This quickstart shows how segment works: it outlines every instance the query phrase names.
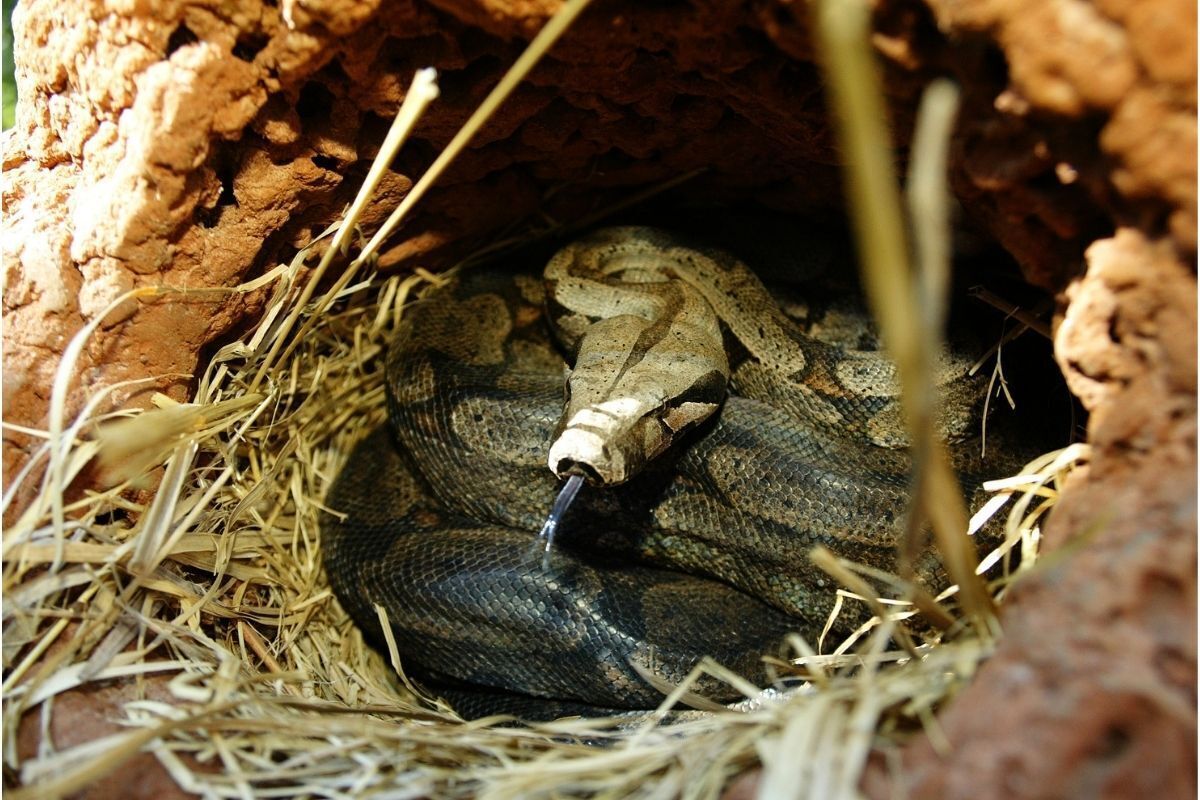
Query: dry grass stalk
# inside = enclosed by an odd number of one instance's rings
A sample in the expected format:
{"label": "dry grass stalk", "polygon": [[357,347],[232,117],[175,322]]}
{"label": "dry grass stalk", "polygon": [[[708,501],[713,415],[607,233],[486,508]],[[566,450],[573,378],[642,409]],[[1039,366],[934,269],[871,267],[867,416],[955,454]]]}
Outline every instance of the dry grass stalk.
{"label": "dry grass stalk", "polygon": [[930,367],[935,353],[939,353],[948,279],[948,227],[944,180],[946,148],[957,103],[957,93],[945,83],[935,83],[927,90],[914,147],[914,173],[910,178],[914,247],[910,247],[892,164],[892,150],[886,126],[887,113],[869,39],[869,9],[866,3],[825,0],[818,4],[818,38],[831,88],[834,124],[847,159],[846,182],[867,297],[887,350],[897,365],[905,420],[915,452],[914,500],[910,523],[911,541],[928,518],[947,571],[962,588],[961,602],[978,635],[987,635],[994,627],[994,603],[974,571],[978,562],[972,543],[963,534],[969,517],[944,446],[932,421],[937,399]]}

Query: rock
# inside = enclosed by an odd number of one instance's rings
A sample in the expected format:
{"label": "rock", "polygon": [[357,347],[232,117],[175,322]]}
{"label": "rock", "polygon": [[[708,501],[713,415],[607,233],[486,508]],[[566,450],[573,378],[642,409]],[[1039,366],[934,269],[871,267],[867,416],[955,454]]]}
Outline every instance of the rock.
{"label": "rock", "polygon": [[938,718],[953,751],[940,756],[923,737],[902,751],[900,786],[882,764],[875,764],[864,783],[869,795],[952,798],[1187,797],[1196,792],[1196,374],[1196,276],[1174,255],[1171,243],[1149,241],[1140,232],[1124,229],[1088,248],[1087,271],[1067,288],[1067,306],[1056,332],[1056,353],[1070,386],[1088,410],[1093,459],[1085,470],[1072,476],[1046,531],[1047,558],[1009,594],[1001,620],[1005,634],[998,651]]}

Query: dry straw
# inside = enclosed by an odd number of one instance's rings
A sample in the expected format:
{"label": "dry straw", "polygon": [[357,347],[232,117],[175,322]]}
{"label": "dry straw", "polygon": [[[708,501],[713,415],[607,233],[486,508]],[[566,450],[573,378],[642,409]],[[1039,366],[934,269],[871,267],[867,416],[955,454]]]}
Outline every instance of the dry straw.
{"label": "dry straw", "polygon": [[[945,748],[932,714],[973,672],[994,646],[992,637],[961,633],[952,586],[935,596],[915,595],[910,581],[819,554],[818,562],[843,583],[836,606],[866,602],[876,615],[847,640],[819,654],[813,644],[793,638],[793,658],[772,664],[795,688],[763,694],[709,661],[697,669],[722,678],[748,695],[742,710],[667,716],[689,687],[666,687],[663,708],[641,720],[566,720],[524,728],[499,719],[464,723],[435,698],[423,697],[403,674],[403,655],[371,651],[331,594],[321,568],[318,519],[326,489],[354,443],[383,420],[382,354],[406,302],[436,277],[425,273],[385,276],[372,272],[366,255],[314,300],[316,282],[353,238],[349,224],[325,232],[335,237],[314,269],[315,247],[232,292],[269,290],[272,296],[256,329],[217,351],[200,376],[195,401],[181,405],[161,396],[149,411],[101,411],[115,386],[95,395],[72,421],[65,415],[67,378],[99,318],[72,340],[58,373],[48,431],[29,431],[43,441],[2,502],[7,512],[22,481],[42,480],[37,499],[4,534],[4,761],[17,798],[63,797],[122,767],[138,751],[150,751],[184,789],[211,797],[716,797],[734,775],[760,764],[765,797],[851,797],[870,748],[890,748],[920,725]],[[1026,473],[999,483],[987,515],[1012,502],[1005,543],[979,567],[1003,566],[981,601],[983,609],[1035,560],[1041,520],[1057,500],[1061,479],[1087,450],[1076,446],[1031,464]],[[116,734],[59,751],[46,735],[63,692],[116,683],[128,690]],[[520,62],[527,71],[585,3],[569,2]],[[63,490],[97,457],[105,484],[68,503]],[[19,757],[16,731],[23,717],[40,727],[43,745],[32,757]],[[962,634],[951,640],[906,625],[918,613]],[[132,292],[120,302],[171,302],[175,289]],[[426,103],[436,91],[429,74],[414,82],[413,103]],[[389,144],[398,147],[416,111],[408,106]],[[531,228],[476,256],[546,233]],[[129,499],[156,481],[158,489],[147,505]],[[520,76],[498,87],[494,108]]]}

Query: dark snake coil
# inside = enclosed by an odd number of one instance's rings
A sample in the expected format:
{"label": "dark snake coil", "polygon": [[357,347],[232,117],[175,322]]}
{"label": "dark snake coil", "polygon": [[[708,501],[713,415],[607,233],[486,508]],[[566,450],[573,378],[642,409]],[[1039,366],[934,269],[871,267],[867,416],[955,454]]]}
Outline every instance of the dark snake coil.
{"label": "dark snake coil", "polygon": [[[599,232],[567,248],[567,271],[547,283],[531,275],[472,271],[408,309],[390,348],[386,370],[390,424],[356,447],[327,497],[322,542],[328,574],[337,596],[360,627],[379,634],[375,603],[385,608],[406,667],[465,704],[459,712],[510,710],[537,715],[523,698],[547,698],[554,713],[577,710],[655,708],[665,687],[680,682],[705,655],[761,685],[770,680],[760,656],[780,653],[785,634],[795,631],[816,642],[835,598],[834,585],[806,556],[818,544],[855,561],[892,571],[908,493],[909,467],[890,371],[868,332],[846,331],[854,315],[838,313],[797,323],[785,317],[740,261],[652,229],[618,228]],[[555,548],[543,565],[533,535],[541,527],[561,482],[547,467],[547,453],[564,428],[564,349],[573,356],[585,329],[604,318],[564,306],[558,283],[590,259],[626,276],[584,276],[602,293],[606,281],[650,282],[639,270],[665,253],[671,274],[683,259],[697,262],[733,295],[716,311],[729,362],[731,394],[712,418],[690,422],[654,459],[621,485],[584,489],[563,521]],[[967,356],[946,356],[942,392],[952,399],[941,423],[952,437],[967,437],[976,425],[979,384],[964,377]],[[662,332],[628,337],[642,343],[621,362],[622,375],[655,369],[653,339]],[[969,441],[955,450],[960,475],[987,475]],[[703,677],[693,690],[718,701],[738,699],[728,686]],[[945,576],[931,551],[917,565],[919,575],[941,586]],[[655,435],[669,435],[678,411],[656,411]],[[571,329],[558,346],[546,331],[548,315]],[[846,613],[837,630],[860,620]]]}

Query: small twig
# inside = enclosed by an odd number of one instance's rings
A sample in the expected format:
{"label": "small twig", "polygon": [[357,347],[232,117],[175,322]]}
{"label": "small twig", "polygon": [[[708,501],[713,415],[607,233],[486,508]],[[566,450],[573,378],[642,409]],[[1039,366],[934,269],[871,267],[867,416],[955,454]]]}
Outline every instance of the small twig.
{"label": "small twig", "polygon": [[[879,601],[878,594],[868,583],[853,572],[837,557],[825,547],[819,545],[810,551],[809,556],[813,563],[851,591],[863,598],[875,615],[882,621],[886,621],[890,618],[888,611]],[[920,655],[912,638],[903,626],[896,625],[893,634],[898,644],[914,659],[919,659]]]}
{"label": "small twig", "polygon": [[[1049,326],[1039,318],[1039,313],[1033,313],[1011,303],[982,286],[975,286],[968,289],[968,295],[995,308],[1020,322],[1027,328],[1036,332],[1048,340],[1052,340],[1052,336]],[[1024,331],[1017,331],[1012,338],[1019,334]]]}
{"label": "small twig", "polygon": [[974,376],[992,356],[998,356],[1004,346],[1031,329],[1027,326],[1018,322],[1016,326],[1004,333],[998,341],[988,348],[973,364],[967,372],[967,376]]}
{"label": "small twig", "polygon": [[418,202],[492,115],[547,51],[570,26],[576,17],[587,7],[589,0],[567,0],[540,31],[492,91],[480,104],[471,116],[363,249],[359,259],[365,259],[377,251],[414,206]]}
{"label": "small twig", "polygon": [[[288,341],[287,333],[297,323],[323,276],[339,253],[345,253],[355,229],[357,220],[373,196],[391,161],[408,137],[429,104],[437,98],[436,72],[430,68],[417,72],[385,138],[384,142],[350,208],[342,220],[333,239],[306,284],[250,384],[249,391],[254,391],[265,377]],[[345,269],[334,289],[326,293],[325,300],[336,296],[339,289],[345,285],[369,257],[365,251]],[[296,335],[281,357],[286,358],[303,339],[303,335]]]}

